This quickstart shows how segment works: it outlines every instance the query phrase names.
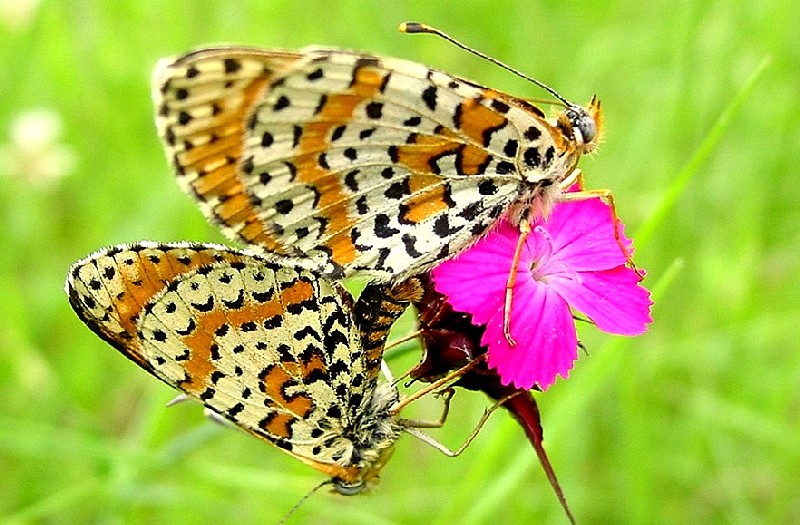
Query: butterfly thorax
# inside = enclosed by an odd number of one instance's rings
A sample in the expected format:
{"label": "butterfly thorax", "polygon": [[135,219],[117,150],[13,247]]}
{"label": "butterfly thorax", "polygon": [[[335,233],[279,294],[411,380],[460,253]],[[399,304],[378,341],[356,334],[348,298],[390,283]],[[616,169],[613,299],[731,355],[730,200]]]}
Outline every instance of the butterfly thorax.
{"label": "butterfly thorax", "polygon": [[356,411],[350,423],[342,429],[342,437],[349,441],[348,451],[341,459],[341,465],[349,467],[356,467],[356,473],[353,479],[334,479],[333,484],[337,491],[344,495],[350,495],[358,493],[365,489],[367,485],[380,471],[390,456],[395,442],[399,438],[402,428],[391,412],[392,406],[398,401],[399,397],[396,387],[388,383],[383,383],[376,387],[371,398],[365,400],[362,406]]}

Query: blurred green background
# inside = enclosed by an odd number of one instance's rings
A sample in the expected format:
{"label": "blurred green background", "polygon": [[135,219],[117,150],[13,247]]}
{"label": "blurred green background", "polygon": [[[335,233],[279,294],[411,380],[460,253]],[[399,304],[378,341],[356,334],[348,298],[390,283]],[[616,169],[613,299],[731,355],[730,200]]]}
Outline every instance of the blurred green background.
{"label": "blurred green background", "polygon": [[[291,48],[314,44],[362,49],[423,62],[521,96],[543,97],[542,91],[433,37],[401,35],[395,29],[401,20],[424,20],[557,88],[565,97],[583,103],[596,93],[605,105],[607,129],[599,154],[581,161],[590,187],[609,187],[616,193],[618,210],[638,244],[637,263],[648,271],[647,284],[656,290],[655,322],[647,335],[629,341],[581,328],[587,351],[569,377],[538,397],[545,427],[545,445],[579,523],[800,523],[800,345],[794,328],[800,319],[800,194],[796,168],[800,145],[800,6],[790,1],[731,2],[545,1],[342,2],[52,1],[0,0],[0,190],[2,299],[0,309],[0,523],[274,523],[323,476],[264,443],[206,421],[197,406],[163,407],[174,394],[92,335],[71,311],[61,287],[70,263],[103,245],[144,239],[224,242],[176,186],[155,134],[148,79],[155,60],[205,44],[224,42]],[[501,410],[462,457],[450,459],[410,437],[403,437],[377,488],[368,496],[345,498],[323,492],[310,497],[289,523],[565,523],[565,518],[520,428]],[[478,394],[458,392],[451,422],[435,436],[455,448],[468,434],[488,401]],[[400,372],[415,362],[411,354],[390,364]]]}

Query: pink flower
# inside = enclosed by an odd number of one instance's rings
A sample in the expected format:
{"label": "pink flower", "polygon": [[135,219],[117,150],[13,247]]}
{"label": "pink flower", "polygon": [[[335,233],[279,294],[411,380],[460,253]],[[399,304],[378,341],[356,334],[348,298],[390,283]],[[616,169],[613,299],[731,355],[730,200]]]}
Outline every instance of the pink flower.
{"label": "pink flower", "polygon": [[603,331],[630,336],[642,334],[651,320],[650,311],[651,301],[649,291],[639,285],[640,275],[627,266],[620,244],[630,249],[631,241],[624,236],[622,224],[618,222],[619,240],[615,239],[613,217],[609,206],[599,198],[561,203],[554,207],[549,219],[536,219],[522,250],[512,297],[510,332],[517,345],[511,346],[503,334],[504,304],[506,285],[520,231],[504,221],[491,233],[455,258],[439,265],[432,272],[435,288],[446,296],[455,310],[471,314],[473,324],[487,325],[480,344],[488,346],[488,365],[497,370],[503,383],[526,389],[535,386],[545,389],[555,382],[556,374],[566,378],[577,357],[577,335],[571,307],[581,312]]}

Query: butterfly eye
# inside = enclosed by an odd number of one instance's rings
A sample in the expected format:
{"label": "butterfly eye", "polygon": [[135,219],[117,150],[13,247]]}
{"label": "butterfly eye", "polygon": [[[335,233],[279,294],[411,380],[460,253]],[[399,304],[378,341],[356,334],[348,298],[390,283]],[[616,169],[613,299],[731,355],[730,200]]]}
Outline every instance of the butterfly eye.
{"label": "butterfly eye", "polygon": [[340,479],[333,479],[332,483],[336,491],[340,494],[347,496],[355,495],[363,491],[366,485],[362,482],[358,482],[357,484],[349,484]]}
{"label": "butterfly eye", "polygon": [[594,119],[588,114],[584,108],[575,106],[567,109],[566,115],[572,127],[580,133],[579,141],[583,144],[589,144],[597,137],[597,128]]}

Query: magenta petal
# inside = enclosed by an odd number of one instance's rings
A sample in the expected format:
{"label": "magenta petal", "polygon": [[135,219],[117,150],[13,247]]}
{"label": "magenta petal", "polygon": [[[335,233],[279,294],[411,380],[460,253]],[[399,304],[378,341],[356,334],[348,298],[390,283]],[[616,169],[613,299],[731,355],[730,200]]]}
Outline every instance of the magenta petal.
{"label": "magenta petal", "polygon": [[503,295],[508,277],[508,271],[481,274],[473,264],[458,264],[458,260],[452,260],[444,263],[432,271],[432,276],[435,288],[446,297],[455,310],[472,314],[474,321],[478,324],[486,323],[496,311],[502,307]]}
{"label": "magenta petal", "polygon": [[582,201],[563,203],[556,207],[548,221],[542,225],[552,237],[553,253],[549,261],[550,265],[568,264],[572,271],[595,271],[609,269],[625,263],[627,259],[621,246],[626,246],[630,252],[631,241],[624,236],[622,223],[618,222],[619,240],[614,238],[614,222],[611,208],[598,197]]}
{"label": "magenta petal", "polygon": [[482,239],[471,248],[453,259],[443,262],[431,272],[436,290],[447,296],[448,300],[455,310],[470,313],[477,324],[482,324],[488,321],[503,304],[505,289],[512,262],[512,255],[515,248],[517,231],[503,222],[494,233]]}
{"label": "magenta petal", "polygon": [[646,325],[652,322],[650,308],[653,303],[649,291],[638,285],[640,278],[635,271],[623,265],[613,269],[599,272],[583,272],[571,275],[563,274],[551,277],[550,286],[558,292],[572,307],[586,315],[602,330],[611,333],[630,336],[639,335],[646,331]]}
{"label": "magenta petal", "polygon": [[569,308],[565,301],[545,285],[531,281],[522,286],[516,286],[512,306],[511,327],[512,335],[517,344],[513,347],[508,344],[503,333],[503,313],[501,308],[488,323],[481,343],[489,347],[488,353],[489,365],[497,370],[503,382],[519,388],[530,389],[536,384],[544,390],[554,383],[557,375],[566,378],[577,357],[577,339],[574,325]]}
{"label": "magenta petal", "polygon": [[577,357],[577,338],[571,308],[581,311],[605,331],[625,335],[637,335],[645,331],[647,324],[651,322],[650,309],[652,302],[648,291],[639,285],[640,275],[625,266],[629,259],[623,247],[630,248],[631,242],[624,234],[621,223],[617,224],[618,238],[614,235],[615,221],[610,207],[599,198],[557,204],[548,220],[537,219],[523,247],[512,303],[511,334],[518,344],[510,346],[503,332],[503,311],[506,285],[519,235],[518,229],[503,221],[492,232],[457,257],[438,266],[432,273],[436,289],[445,294],[455,310],[472,314],[474,323],[487,325],[480,343],[488,346],[488,364],[497,370],[503,382],[525,390],[536,385],[544,389],[554,383],[558,374],[566,378]]}
{"label": "magenta petal", "polygon": [[[548,220],[543,223],[540,219],[536,224],[541,224],[551,230],[558,232],[558,237],[564,240],[563,244],[571,243],[586,236],[595,234],[596,230],[603,230],[605,234],[613,236],[614,215],[611,207],[600,198],[596,197],[577,201],[562,203],[556,206]],[[624,236],[624,232],[620,231],[621,237],[628,243],[632,242]],[[618,227],[622,225],[621,221],[617,221]]]}

